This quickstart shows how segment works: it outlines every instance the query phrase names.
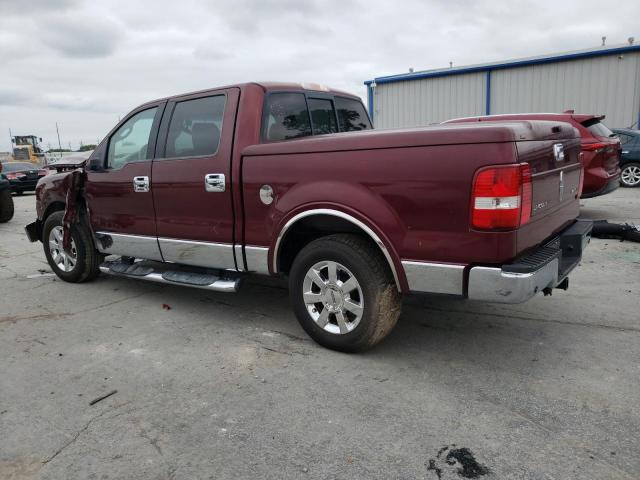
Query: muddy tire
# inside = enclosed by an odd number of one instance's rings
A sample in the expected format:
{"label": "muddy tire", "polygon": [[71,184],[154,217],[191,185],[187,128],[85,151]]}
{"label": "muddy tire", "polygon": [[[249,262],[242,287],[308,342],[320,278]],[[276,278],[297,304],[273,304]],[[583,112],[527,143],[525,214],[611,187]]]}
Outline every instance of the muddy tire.
{"label": "muddy tire", "polygon": [[71,228],[72,244],[71,255],[63,251],[62,244],[62,220],[65,212],[59,211],[51,214],[45,221],[42,236],[45,255],[49,264],[58,277],[65,281],[73,283],[80,283],[92,280],[100,273],[99,267],[103,257],[95,248],[90,232],[86,227],[75,225]]}
{"label": "muddy tire", "polygon": [[6,189],[0,190],[0,223],[5,223],[12,219],[14,215],[14,204],[10,189]]}
{"label": "muddy tire", "polygon": [[373,245],[357,235],[339,234],[323,237],[310,243],[301,250],[294,260],[290,273],[289,282],[290,295],[294,311],[301,325],[310,337],[320,344],[331,349],[346,352],[358,352],[373,347],[389,334],[397,322],[401,308],[401,297],[397,289],[390,269],[380,251]]}

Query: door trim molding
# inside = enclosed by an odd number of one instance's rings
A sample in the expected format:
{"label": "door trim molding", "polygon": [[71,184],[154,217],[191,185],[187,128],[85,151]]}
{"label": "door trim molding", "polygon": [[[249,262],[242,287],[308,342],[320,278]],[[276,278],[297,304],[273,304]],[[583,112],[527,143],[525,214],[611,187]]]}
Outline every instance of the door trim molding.
{"label": "door trim molding", "polygon": [[163,256],[166,262],[170,262],[188,265],[221,269],[229,269],[236,270],[236,265],[234,257],[234,249],[233,244],[198,241],[158,237],[158,243]]}
{"label": "door trim molding", "polygon": [[96,248],[102,253],[120,255],[159,261],[164,261],[159,246],[156,236],[132,235],[98,231],[94,237]]}

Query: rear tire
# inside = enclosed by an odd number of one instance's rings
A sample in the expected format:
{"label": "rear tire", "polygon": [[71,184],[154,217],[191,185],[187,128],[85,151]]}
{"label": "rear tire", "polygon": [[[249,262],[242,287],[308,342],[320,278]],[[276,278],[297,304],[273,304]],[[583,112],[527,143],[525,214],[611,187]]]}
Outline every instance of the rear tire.
{"label": "rear tire", "polygon": [[12,219],[14,214],[14,204],[10,189],[9,188],[0,191],[0,223],[5,223]]}
{"label": "rear tire", "polygon": [[51,214],[44,223],[42,238],[45,255],[49,264],[58,277],[65,281],[73,283],[80,283],[92,280],[100,273],[99,267],[103,257],[95,248],[90,231],[82,225],[75,225],[71,226],[72,248],[71,256],[62,250],[62,220],[65,212],[58,211]]}
{"label": "rear tire", "polygon": [[290,273],[289,283],[290,295],[294,311],[301,325],[308,335],[319,344],[331,349],[346,352],[358,352],[373,347],[389,334],[397,322],[401,308],[401,298],[388,265],[376,247],[357,235],[337,234],[324,237],[311,242],[301,250],[294,260]]}
{"label": "rear tire", "polygon": [[630,188],[640,187],[640,163],[632,162],[623,165],[621,172],[620,181],[622,186]]}

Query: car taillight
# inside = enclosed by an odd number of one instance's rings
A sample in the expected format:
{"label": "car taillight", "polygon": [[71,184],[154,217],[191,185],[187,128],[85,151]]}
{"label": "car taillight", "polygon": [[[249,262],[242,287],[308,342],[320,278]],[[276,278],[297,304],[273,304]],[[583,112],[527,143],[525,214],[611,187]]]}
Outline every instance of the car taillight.
{"label": "car taillight", "polygon": [[580,148],[584,151],[597,151],[601,149],[603,149],[608,146],[607,144],[603,143],[592,143],[588,144],[583,144]]}
{"label": "car taillight", "polygon": [[514,229],[529,222],[531,217],[532,199],[531,173],[527,163],[516,165],[484,167],[477,172],[473,183],[472,200],[471,223],[473,228],[484,230],[507,229]]}

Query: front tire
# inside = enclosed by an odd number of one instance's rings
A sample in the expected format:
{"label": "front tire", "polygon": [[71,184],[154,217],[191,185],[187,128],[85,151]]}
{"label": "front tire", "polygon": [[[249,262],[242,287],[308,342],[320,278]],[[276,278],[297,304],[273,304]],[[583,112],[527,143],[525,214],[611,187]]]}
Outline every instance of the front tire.
{"label": "front tire", "polygon": [[631,162],[633,163],[628,163],[623,166],[621,172],[620,181],[622,186],[631,188],[640,186],[640,163]]}
{"label": "front tire", "polygon": [[13,199],[11,193],[9,189],[5,189],[0,191],[0,223],[5,223],[12,219],[14,215],[14,204]]}
{"label": "front tire", "polygon": [[357,235],[338,234],[320,238],[306,245],[296,257],[290,272],[289,287],[294,311],[303,329],[318,343],[330,349],[346,352],[358,352],[373,347],[389,334],[397,322],[401,308],[401,298],[388,265],[376,247]]}
{"label": "front tire", "polygon": [[100,273],[99,266],[103,258],[95,248],[89,231],[86,227],[79,225],[72,225],[71,230],[72,244],[70,253],[65,252],[62,246],[63,232],[62,221],[65,212],[59,211],[50,215],[45,221],[42,238],[45,255],[49,264],[58,277],[65,281],[73,283],[80,283],[90,281]]}

